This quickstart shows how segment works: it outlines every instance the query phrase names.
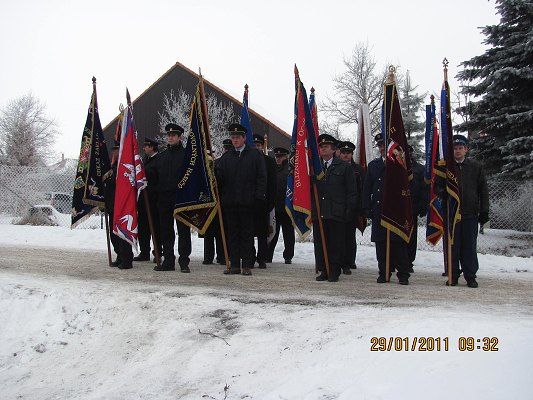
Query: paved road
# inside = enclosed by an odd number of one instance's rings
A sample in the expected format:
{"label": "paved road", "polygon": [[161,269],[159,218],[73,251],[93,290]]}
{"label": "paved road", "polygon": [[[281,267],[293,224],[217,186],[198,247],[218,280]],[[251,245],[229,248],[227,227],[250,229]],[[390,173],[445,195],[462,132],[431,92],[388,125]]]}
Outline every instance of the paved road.
{"label": "paved road", "polygon": [[198,259],[193,259],[190,266],[193,273],[185,274],[178,272],[154,272],[152,262],[135,262],[132,270],[120,270],[107,266],[107,253],[51,249],[32,249],[28,247],[0,246],[0,273],[4,271],[49,277],[66,276],[83,280],[98,280],[126,282],[130,281],[165,287],[167,290],[186,291],[190,288],[203,288],[207,294],[223,297],[230,296],[242,302],[256,302],[298,304],[315,304],[319,303],[373,305],[385,307],[430,307],[437,304],[452,309],[459,307],[468,308],[472,311],[493,312],[505,312],[509,311],[533,314],[532,284],[529,280],[512,279],[512,275],[483,277],[478,289],[469,289],[461,278],[460,286],[451,288],[444,286],[445,279],[433,272],[418,271],[411,277],[409,286],[400,286],[394,278],[389,284],[376,284],[376,270],[369,268],[358,269],[350,276],[343,275],[338,283],[316,282],[313,267],[301,265],[270,264],[267,270],[254,269],[251,277],[236,275],[226,276],[222,274],[223,267],[219,265],[203,266]]}

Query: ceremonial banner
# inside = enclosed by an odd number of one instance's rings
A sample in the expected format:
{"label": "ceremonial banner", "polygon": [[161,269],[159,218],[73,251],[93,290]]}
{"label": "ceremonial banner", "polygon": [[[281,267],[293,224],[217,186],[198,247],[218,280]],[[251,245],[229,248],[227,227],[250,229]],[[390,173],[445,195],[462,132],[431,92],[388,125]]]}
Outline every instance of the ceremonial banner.
{"label": "ceremonial banner", "polygon": [[305,89],[299,78],[298,71],[295,65],[295,88],[294,121],[289,159],[289,173],[287,179],[287,187],[285,203],[286,210],[291,219],[296,230],[301,238],[305,238],[311,231],[312,226],[311,211],[311,176],[321,179],[323,174],[318,152],[317,139]]}
{"label": "ceremonial banner", "polygon": [[382,207],[381,225],[401,237],[405,242],[409,242],[413,229],[413,223],[412,206],[409,182],[412,178],[411,163],[396,86],[394,75],[392,70],[384,88],[384,101],[383,105],[386,153],[384,187]]}
{"label": "ceremonial banner", "polygon": [[126,92],[128,106],[124,109],[123,114],[122,127],[119,152],[117,166],[116,187],[114,207],[114,219],[112,225],[113,233],[131,244],[136,253],[138,248],[138,225],[137,202],[141,190],[145,188],[147,183],[144,169],[141,158],[138,151],[137,136],[133,115],[133,109],[128,89]]}
{"label": "ceremonial banner", "polygon": [[191,107],[189,135],[185,149],[184,162],[180,175],[174,209],[175,218],[196,230],[201,234],[205,233],[216,213],[216,201],[213,182],[214,178],[210,167],[207,146],[208,141],[207,112],[204,106],[206,104],[204,100],[205,96],[202,89],[201,81],[197,86]]}
{"label": "ceremonial banner", "polygon": [[368,105],[363,103],[360,107],[358,113],[358,131],[356,139],[356,151],[354,157],[355,162],[361,166],[366,173],[368,160],[373,160],[372,151],[371,127],[370,122],[369,109]]}
{"label": "ceremonial banner", "polygon": [[246,83],[243,99],[243,104],[241,112],[240,124],[247,129],[246,138],[246,145],[251,147],[255,147],[250,121],[248,110],[248,86]]}
{"label": "ceremonial banner", "polygon": [[445,65],[444,73],[445,77],[441,93],[441,132],[440,142],[444,159],[439,160],[435,173],[442,177],[446,180],[446,191],[448,195],[446,201],[446,227],[450,244],[453,244],[456,224],[461,219],[460,210],[460,191],[455,167],[455,163],[453,149],[453,132],[451,119],[450,90],[447,78],[447,64]]}
{"label": "ceremonial banner", "polygon": [[309,97],[309,107],[311,112],[311,116],[316,137],[318,141],[318,138],[319,134],[317,106],[315,100],[315,90],[312,86],[311,90],[311,94]]}
{"label": "ceremonial banner", "polygon": [[443,219],[443,201],[434,193],[434,186],[435,168],[439,160],[443,158],[439,151],[439,140],[438,127],[436,119],[435,105],[433,96],[431,96],[431,105],[426,105],[426,134],[425,138],[426,150],[425,180],[429,187],[429,204],[426,221],[426,241],[435,246],[441,238],[444,232]]}
{"label": "ceremonial banner", "polygon": [[100,120],[98,111],[96,87],[96,80],[93,76],[93,91],[86,121],[82,136],[81,146],[74,185],[71,221],[71,228],[74,228],[100,208],[105,208],[105,194],[104,182],[112,173],[107,149]]}

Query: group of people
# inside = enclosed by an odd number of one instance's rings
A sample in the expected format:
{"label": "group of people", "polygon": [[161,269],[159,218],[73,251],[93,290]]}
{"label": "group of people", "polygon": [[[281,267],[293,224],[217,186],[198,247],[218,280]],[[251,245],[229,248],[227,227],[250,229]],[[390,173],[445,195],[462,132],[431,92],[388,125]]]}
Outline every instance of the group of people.
{"label": "group of people", "polygon": [[[285,208],[287,177],[289,173],[289,150],[281,147],[274,148],[274,158],[266,155],[264,137],[254,134],[255,149],[246,144],[247,129],[238,123],[228,126],[228,139],[223,140],[223,154],[213,162],[220,200],[229,261],[225,274],[251,275],[253,267],[264,268],[273,260],[274,252],[281,230],[284,240],[283,261],[291,265],[294,254],[295,234],[291,219]],[[386,276],[386,230],[380,224],[386,163],[386,152],[381,134],[377,134],[374,139],[380,155],[369,163],[366,171],[352,159],[356,146],[348,141],[339,141],[330,135],[321,133],[318,138],[319,153],[323,170],[315,174],[322,177],[312,182],[318,199],[312,202],[313,235],[317,281],[337,282],[342,274],[350,275],[356,267],[356,229],[364,229],[368,218],[372,219],[371,239],[375,244],[378,269],[377,283],[387,282],[392,275]],[[146,204],[149,204],[157,253],[162,255],[163,262],[154,267],[155,271],[173,271],[176,266],[174,248],[177,230],[178,242],[178,262],[181,272],[190,273],[191,235],[190,228],[173,217],[179,174],[184,161],[183,128],[176,124],[171,123],[166,126],[167,148],[159,153],[157,141],[147,137],[143,143],[144,163],[147,180],[148,203],[140,198],[138,208],[140,254],[134,258],[130,245],[111,234],[117,258],[111,265],[124,269],[132,268],[132,261],[149,261],[151,257],[151,233],[148,222]],[[455,232],[456,238],[452,247],[452,286],[458,285],[459,276],[463,273],[469,287],[477,287],[476,276],[478,265],[476,249],[477,224],[488,222],[488,190],[485,176],[481,164],[466,158],[469,142],[463,135],[454,135],[454,152],[461,197],[461,219]],[[414,230],[409,244],[391,231],[389,273],[396,271],[399,284],[408,285],[416,254],[417,242],[417,218],[426,215],[428,203],[427,185],[424,179],[424,168],[412,157],[413,178],[409,186],[413,208]],[[204,264],[226,264],[220,225],[216,217],[204,235]],[[445,181],[437,177],[435,181],[435,194],[446,197]],[[269,216],[275,212],[275,232],[269,231]],[[113,196],[106,197],[108,211],[112,213]],[[107,189],[112,195],[115,175],[109,180]],[[116,175],[116,162],[112,168]],[[270,233],[274,237],[268,241]]]}

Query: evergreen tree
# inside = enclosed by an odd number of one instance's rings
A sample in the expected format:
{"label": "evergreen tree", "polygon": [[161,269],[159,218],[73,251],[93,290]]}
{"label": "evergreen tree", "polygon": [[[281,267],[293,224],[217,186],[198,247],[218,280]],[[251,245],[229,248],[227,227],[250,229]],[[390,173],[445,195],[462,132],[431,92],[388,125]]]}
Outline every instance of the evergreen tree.
{"label": "evergreen tree", "polygon": [[457,76],[460,81],[468,83],[462,87],[464,93],[480,99],[462,107],[457,111],[470,114],[469,120],[457,126],[458,131],[467,132],[472,139],[473,154],[483,159],[488,173],[500,173],[504,176],[518,178],[533,178],[533,26],[533,2],[526,0],[496,0],[496,8],[501,17],[499,24],[483,27],[481,32],[486,36],[484,43],[491,47],[482,54],[462,63],[464,69]]}

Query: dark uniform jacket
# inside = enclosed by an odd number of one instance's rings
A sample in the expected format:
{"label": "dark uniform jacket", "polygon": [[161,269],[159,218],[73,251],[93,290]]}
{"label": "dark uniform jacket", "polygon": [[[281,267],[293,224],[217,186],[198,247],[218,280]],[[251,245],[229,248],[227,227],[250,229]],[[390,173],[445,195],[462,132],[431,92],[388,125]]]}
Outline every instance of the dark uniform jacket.
{"label": "dark uniform jacket", "polygon": [[284,160],[281,165],[276,165],[276,195],[275,204],[276,212],[280,213],[285,211],[285,204],[287,185],[287,178],[289,170],[288,165],[288,160]]}
{"label": "dark uniform jacket", "polygon": [[219,160],[215,165],[215,169],[222,207],[236,207],[245,206],[252,207],[258,201],[265,202],[266,196],[267,174],[263,153],[246,145],[239,157],[239,151],[231,150],[222,155]]}
{"label": "dark uniform jacket", "polygon": [[[383,195],[385,174],[385,162],[381,156],[371,161],[368,165],[367,172],[365,176],[363,192],[363,199],[362,203],[363,209],[368,210],[369,216],[372,220],[371,241],[375,242],[386,240],[386,230],[381,224],[381,208],[383,199]],[[393,232],[391,232],[391,241],[402,241],[404,240]]]}
{"label": "dark uniform jacket", "polygon": [[[464,216],[477,216],[481,212],[489,213],[489,201],[488,186],[482,165],[474,160],[466,158],[462,163],[456,163],[455,165],[459,186],[461,203],[460,206],[460,213]],[[437,176],[435,178],[435,193],[440,197],[446,197],[446,183],[444,178]]]}
{"label": "dark uniform jacket", "polygon": [[412,208],[413,216],[416,217],[417,215],[421,217],[426,215],[428,203],[428,198],[427,185],[424,180],[424,172],[425,174],[424,166],[414,160],[411,165],[412,169],[413,178],[410,183],[410,188],[412,203]]}
{"label": "dark uniform jacket", "polygon": [[177,191],[181,171],[184,160],[184,154],[185,150],[181,143],[173,146],[168,146],[165,150],[159,153],[153,160],[153,166],[146,171],[149,183],[153,183],[158,194],[175,195]]}
{"label": "dark uniform jacket", "polygon": [[[330,166],[329,166],[325,175],[321,180],[317,180],[316,183],[318,194],[321,214],[323,219],[329,219],[341,222],[345,222],[349,219],[354,218],[358,202],[358,196],[355,175],[351,165],[334,156]],[[312,212],[313,220],[316,220],[317,216],[314,199],[312,203],[313,208]]]}

